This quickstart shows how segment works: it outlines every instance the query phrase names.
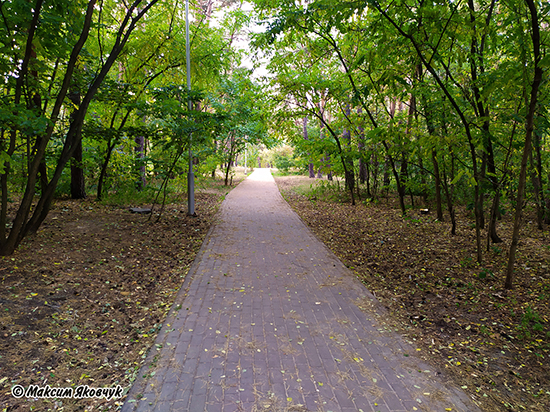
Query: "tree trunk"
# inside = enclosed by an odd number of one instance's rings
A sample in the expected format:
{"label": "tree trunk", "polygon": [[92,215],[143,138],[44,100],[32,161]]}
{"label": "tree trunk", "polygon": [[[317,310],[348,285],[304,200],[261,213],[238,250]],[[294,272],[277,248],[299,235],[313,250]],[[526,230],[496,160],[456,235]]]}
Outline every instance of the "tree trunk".
{"label": "tree trunk", "polygon": [[379,165],[378,154],[376,151],[376,146],[375,149],[371,156],[372,174],[371,172],[372,178],[372,196],[373,198],[377,196],[379,183],[379,171],[380,167]]}
{"label": "tree trunk", "polygon": [[101,166],[100,175],[98,179],[97,193],[96,197],[98,201],[102,199],[103,193],[104,180],[106,179],[108,165],[110,161],[110,158],[119,138],[113,137],[114,141],[109,140],[107,143],[107,151],[105,155],[105,159]]}
{"label": "tree trunk", "polygon": [[364,161],[363,157],[365,154],[364,148],[365,146],[363,141],[360,141],[358,145],[359,150],[360,154],[359,161],[359,168],[358,175],[360,183],[363,184],[368,181],[368,166],[367,162]]}
{"label": "tree trunk", "polygon": [[501,242],[502,242],[494,230],[495,230],[497,217],[498,213],[500,193],[501,192],[497,190],[494,195],[490,213],[489,230],[487,233],[487,251],[489,251],[490,243],[491,239],[495,244],[495,237]]}
{"label": "tree trunk", "polygon": [[[364,159],[365,145],[365,141],[364,128],[361,126],[358,127],[359,133],[358,139],[359,161],[359,168],[358,175],[360,183],[364,184],[368,177],[367,165]],[[362,108],[359,106],[357,109],[357,114],[362,115]]]}
{"label": "tree trunk", "polygon": [[[303,138],[308,141],[308,133],[307,126],[308,118],[306,115],[303,119]],[[315,178],[314,166],[312,162],[310,161],[308,165],[309,178]]]}
{"label": "tree trunk", "polygon": [[443,216],[441,196],[441,181],[439,168],[439,164],[437,158],[437,153],[434,147],[432,150],[432,160],[434,171],[435,187],[436,209],[437,218],[439,221],[443,221]]}
{"label": "tree trunk", "polygon": [[230,147],[228,156],[226,166],[224,185],[227,186],[229,183],[229,175],[231,167],[233,161],[234,151],[234,137],[231,137],[230,142]]}
{"label": "tree trunk", "polygon": [[364,162],[365,170],[365,180],[367,188],[366,189],[368,198],[372,199],[374,197],[371,190],[370,179],[370,171],[369,162]]}
{"label": "tree trunk", "polygon": [[[451,234],[454,235],[456,234],[456,223],[454,207],[453,208],[452,188],[453,187],[449,188],[449,184],[447,182],[447,175],[444,167],[443,174],[443,184],[446,197],[446,201],[449,214],[451,221],[452,226],[451,230]],[[450,178],[453,179],[454,171],[452,166],[451,168],[451,174]]]}
{"label": "tree trunk", "polygon": [[8,175],[10,171],[10,164],[7,162],[2,165],[0,165],[0,169],[3,165],[4,173],[0,174],[1,199],[0,220],[0,248],[5,241],[6,237],[7,214],[8,202]]}
{"label": "tree trunk", "polygon": [[229,175],[231,167],[231,162],[227,162],[225,175],[224,184],[226,186],[228,186],[229,182]]}
{"label": "tree trunk", "polygon": [[543,226],[545,213],[545,205],[544,194],[542,190],[542,170],[541,147],[541,137],[534,130],[533,141],[533,148],[535,153],[535,157],[532,150],[530,154],[531,176],[534,192],[534,199],[536,204],[537,214],[537,225],[539,230],[543,230]]}
{"label": "tree trunk", "polygon": [[534,73],[530,96],[530,100],[526,120],[526,135],[525,139],[518,185],[518,191],[514,223],[511,246],[510,246],[505,285],[505,289],[513,289],[514,271],[517,247],[519,242],[519,233],[522,217],[522,211],[526,180],[527,165],[532,145],[532,136],[534,128],[534,116],[537,103],[537,96],[540,84],[542,83],[543,71],[539,65],[541,60],[540,47],[540,31],[537,11],[536,6],[533,0],[525,0],[531,16],[531,20],[534,64]]}
{"label": "tree trunk", "polygon": [[[78,137],[74,153],[71,160],[71,199],[83,199],[86,197],[85,186],[85,181],[84,170],[82,166],[82,160],[83,152],[81,135]],[[68,98],[74,104],[74,109],[71,114],[70,119],[71,123],[75,121],[78,108],[81,102],[81,96],[79,91],[73,91],[68,94]]]}
{"label": "tree trunk", "polygon": [[146,166],[143,161],[145,157],[145,136],[136,136],[135,141],[136,145],[134,149],[136,160],[136,164],[139,168],[139,178],[137,182],[137,188],[140,192],[146,185]]}
{"label": "tree trunk", "polygon": [[80,138],[77,144],[72,158],[71,169],[71,195],[72,199],[82,199],[86,198],[84,170],[82,166],[82,158],[83,154],[82,141]]}
{"label": "tree trunk", "polygon": [[[355,177],[353,161],[347,156],[347,152],[348,152],[351,146],[351,134],[350,130],[346,128],[343,132],[343,149],[341,153],[342,159],[345,166],[345,184],[350,192],[352,203],[352,205],[355,205],[354,191],[355,187]],[[345,114],[349,117],[351,111],[348,103],[345,110]]]}

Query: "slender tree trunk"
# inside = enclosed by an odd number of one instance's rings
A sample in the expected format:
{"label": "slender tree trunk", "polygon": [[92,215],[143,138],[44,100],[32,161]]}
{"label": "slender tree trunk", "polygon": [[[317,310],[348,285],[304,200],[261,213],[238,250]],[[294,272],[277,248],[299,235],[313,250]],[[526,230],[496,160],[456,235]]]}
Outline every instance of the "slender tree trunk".
{"label": "slender tree trunk", "polygon": [[534,191],[534,199],[536,204],[537,216],[537,225],[539,230],[543,230],[543,226],[545,210],[544,194],[542,190],[542,164],[540,152],[541,138],[534,130],[533,141],[533,147],[535,154],[533,157],[533,149],[530,154],[531,174],[531,179]]}
{"label": "slender tree trunk", "polygon": [[358,175],[360,183],[363,184],[368,180],[368,163],[364,161],[365,152],[365,148],[364,141],[359,140],[358,147],[360,153],[359,162],[359,166]]}
{"label": "slender tree trunk", "polygon": [[[7,162],[0,166],[0,169],[3,165],[3,172],[0,176],[1,197],[0,222],[0,248],[6,239],[7,212],[8,202],[8,177],[10,170],[10,164]],[[0,149],[2,148],[0,144]]]}
{"label": "slender tree trunk", "polygon": [[[364,184],[368,177],[367,165],[364,159],[365,153],[365,141],[364,128],[361,126],[359,126],[358,146],[359,154],[359,168],[358,175],[360,183]],[[362,115],[362,108],[358,106],[357,110],[357,114]],[[370,196],[369,190],[367,189],[368,196]]]}
{"label": "slender tree trunk", "polygon": [[[308,132],[307,128],[308,118],[307,116],[304,116],[303,121],[303,136],[304,140],[308,140]],[[314,167],[313,163],[310,161],[308,165],[309,178],[315,178],[315,174]]]}
{"label": "slender tree trunk", "polygon": [[389,156],[386,156],[384,165],[383,182],[383,186],[387,188],[390,184],[390,172],[391,166],[389,158]]}
{"label": "slender tree trunk", "polygon": [[[351,134],[350,130],[346,128],[343,133],[343,149],[341,153],[343,163],[345,164],[345,184],[350,192],[351,197],[352,201],[352,205],[355,205],[354,191],[355,187],[355,177],[353,161],[347,156],[347,152],[348,152],[351,146]],[[350,116],[351,111],[349,103],[346,107],[345,112],[346,116]]]}
{"label": "slender tree trunk", "polygon": [[[399,174],[396,178],[396,183],[398,191],[399,199],[403,215],[406,213],[405,208],[405,204],[406,186],[408,179],[408,162],[406,157],[404,153],[402,152],[401,164]],[[414,202],[411,198],[411,203],[414,208]]]}
{"label": "slender tree trunk", "polygon": [[96,197],[98,201],[102,199],[104,182],[107,174],[107,170],[110,159],[111,156],[118,139],[114,138],[113,143],[110,139],[107,143],[107,150],[104,161],[102,164],[98,180],[97,191],[97,195]]}
{"label": "slender tree trunk", "polygon": [[[386,142],[384,140],[382,143],[386,151],[387,155],[387,162],[389,162],[392,171],[396,182],[397,189],[399,196],[399,202],[403,217],[406,215],[406,208],[404,200],[405,191],[405,187],[402,185],[401,181],[400,174],[397,170],[395,162],[393,158],[389,153],[389,148]],[[388,175],[388,184],[386,185],[386,182],[384,182],[386,186],[390,184],[389,183],[389,172]],[[403,172],[403,163],[401,166]],[[386,179],[386,175],[384,175],[384,179]]]}
{"label": "slender tree trunk", "polygon": [[380,167],[378,157],[376,150],[372,153],[371,159],[372,171],[371,176],[372,174],[372,192],[373,198],[377,196],[379,183],[379,177]]}
{"label": "slender tree trunk", "polygon": [[434,171],[435,188],[436,208],[437,219],[440,221],[443,221],[443,214],[441,196],[441,181],[439,167],[439,163],[437,159],[437,153],[434,147],[432,150],[432,160]]}
{"label": "slender tree trunk", "polygon": [[229,176],[231,165],[233,161],[234,151],[234,147],[235,141],[233,136],[230,137],[230,142],[229,155],[227,161],[225,175],[224,185],[227,186],[229,183]]}
{"label": "slender tree trunk", "polygon": [[[455,213],[453,205],[453,199],[452,186],[450,189],[449,186],[446,172],[444,167],[443,174],[443,185],[445,193],[446,199],[447,207],[451,221],[452,228],[451,229],[451,234],[454,235],[456,234],[456,222]],[[453,179],[454,173],[453,167],[451,165],[451,174],[450,178]]]}
{"label": "slender tree trunk", "polygon": [[[490,215],[489,227],[490,229],[487,233],[487,251],[489,251],[491,239],[495,243],[496,232],[494,233],[491,231],[496,227],[496,223],[498,212],[500,193],[497,189],[495,192],[491,208]],[[500,238],[496,237],[501,241]]]}
{"label": "slender tree trunk", "polygon": [[[218,145],[217,141],[214,136],[213,146],[214,148],[214,157],[216,154],[218,149]],[[214,164],[214,165],[211,172],[211,178],[215,178],[216,174],[217,164]]]}
{"label": "slender tree trunk", "polygon": [[[82,141],[81,136],[79,136],[71,161],[71,195],[72,199],[83,199],[86,197],[85,184],[85,179],[83,165],[82,166],[83,154]],[[70,119],[71,123],[75,121],[77,110],[81,102],[81,96],[79,91],[73,91],[68,94],[68,98],[73,104],[75,108],[71,114]]]}
{"label": "slender tree trunk", "polygon": [[84,170],[82,166],[83,154],[82,141],[83,140],[79,139],[72,157],[71,170],[71,195],[72,199],[82,199],[86,198]]}
{"label": "slender tree trunk", "polygon": [[137,182],[137,188],[140,192],[146,185],[146,167],[143,161],[145,157],[145,136],[135,136],[135,143],[136,145],[134,149],[136,160],[136,162],[139,167],[139,178]]}
{"label": "slender tree trunk", "polygon": [[368,198],[372,199],[374,197],[372,191],[371,192],[370,175],[371,175],[369,166],[370,162],[364,162],[365,170],[365,180],[367,188],[367,194]]}
{"label": "slender tree trunk", "polygon": [[526,120],[526,134],[521,164],[520,173],[518,184],[518,190],[514,223],[511,246],[509,251],[507,271],[505,285],[505,289],[512,289],[514,280],[514,270],[517,248],[519,241],[519,234],[521,223],[523,202],[526,182],[527,166],[532,144],[532,136],[534,128],[534,118],[537,101],[537,96],[540,85],[542,81],[543,71],[540,65],[541,58],[540,49],[540,32],[537,9],[533,0],[525,0],[531,16],[531,21],[534,64],[534,73],[530,96],[530,100]]}

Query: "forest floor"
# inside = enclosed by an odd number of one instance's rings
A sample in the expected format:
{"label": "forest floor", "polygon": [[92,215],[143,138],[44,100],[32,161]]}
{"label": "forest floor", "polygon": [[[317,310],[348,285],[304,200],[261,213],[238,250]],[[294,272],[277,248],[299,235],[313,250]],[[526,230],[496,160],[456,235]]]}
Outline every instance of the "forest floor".
{"label": "forest floor", "polygon": [[275,177],[284,197],[312,230],[363,282],[388,310],[388,318],[401,333],[418,347],[419,354],[427,361],[444,370],[486,411],[550,411],[550,242],[548,228],[544,231],[537,230],[534,216],[527,213],[518,251],[515,288],[510,290],[503,289],[512,224],[512,213],[506,214],[498,225],[498,231],[504,242],[491,246],[489,251],[484,251],[483,265],[476,264],[475,231],[472,218],[466,209],[459,209],[457,215],[458,223],[456,236],[450,233],[450,223],[437,221],[434,211],[422,216],[419,211],[424,205],[409,210],[407,217],[403,217],[395,199],[384,199],[377,203],[359,202],[355,207],[341,198],[347,195],[333,187],[329,189],[326,181],[297,176]]}
{"label": "forest floor", "polygon": [[[0,258],[0,411],[77,411],[117,410],[124,400],[70,399],[17,399],[12,396],[12,388],[19,384],[26,389],[31,385],[67,388],[85,385],[95,388],[120,386],[126,390],[134,380],[195,257],[215,217],[217,208],[230,189],[219,178],[215,182],[209,179],[197,184],[196,199],[197,217],[187,217],[187,196],[183,195],[180,203],[166,205],[161,220],[156,219],[160,206],[156,206],[152,215],[130,213],[129,208],[146,205],[133,204],[110,206],[96,202],[92,199],[80,200],[58,199],[38,233],[26,239],[13,255]],[[235,176],[235,183],[245,176],[241,173]]]}

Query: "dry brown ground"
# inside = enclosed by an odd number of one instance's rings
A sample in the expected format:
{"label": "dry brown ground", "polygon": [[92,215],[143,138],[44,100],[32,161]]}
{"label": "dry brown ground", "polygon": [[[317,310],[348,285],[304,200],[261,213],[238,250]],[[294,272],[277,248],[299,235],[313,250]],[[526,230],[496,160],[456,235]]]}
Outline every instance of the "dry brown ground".
{"label": "dry brown ground", "polygon": [[459,210],[457,235],[451,236],[449,223],[436,221],[434,214],[420,215],[418,210],[411,210],[405,219],[392,199],[376,204],[363,203],[353,206],[330,197],[318,189],[315,194],[308,193],[313,180],[305,177],[291,176],[275,178],[283,195],[304,221],[329,248],[352,270],[389,310],[391,317],[404,336],[416,344],[424,358],[448,371],[455,381],[479,403],[484,411],[550,411],[550,246],[548,229],[543,232],[538,230],[528,214],[523,231],[517,259],[516,288],[510,292],[503,289],[504,277],[511,230],[510,217],[504,218],[498,229],[504,243],[492,247],[485,255],[483,265],[476,265],[474,228],[465,210]]}
{"label": "dry brown ground", "polygon": [[187,217],[186,195],[182,196],[182,203],[167,205],[160,221],[145,215],[131,214],[127,206],[105,206],[88,199],[83,201],[58,200],[38,234],[25,240],[14,255],[0,258],[0,411],[33,411],[116,410],[123,400],[71,399],[15,399],[10,392],[13,387],[34,385],[69,388],[87,384],[91,387],[129,387],[149,351],[180,286],[214,219],[217,207],[228,190],[218,181],[206,190],[199,190],[196,196],[197,218]]}

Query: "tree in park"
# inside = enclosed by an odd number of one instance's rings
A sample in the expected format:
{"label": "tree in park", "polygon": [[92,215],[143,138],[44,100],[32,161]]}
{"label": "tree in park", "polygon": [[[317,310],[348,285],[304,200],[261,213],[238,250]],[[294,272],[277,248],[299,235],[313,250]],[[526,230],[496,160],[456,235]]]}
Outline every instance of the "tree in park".
{"label": "tree in park", "polygon": [[[63,148],[55,163],[55,168],[51,177],[47,176],[44,156],[48,144],[59,126],[60,115],[66,104],[67,95],[75,76],[75,70],[85,51],[85,46],[93,23],[101,23],[101,4],[97,8],[95,0],[87,2],[49,2],[45,0],[38,0],[34,3],[22,1],[4,2],[0,5],[3,17],[2,34],[2,68],[4,80],[2,106],[1,145],[3,165],[1,178],[2,194],[2,210],[0,216],[0,254],[11,254],[25,235],[36,231],[47,215],[62,171],[73,155],[82,137],[81,133],[84,119],[91,101],[136,27],[158,0],[147,2],[137,0],[121,11],[121,17],[112,43],[107,46],[111,51],[92,76],[76,112],[73,116],[64,137]],[[25,189],[8,235],[6,231],[9,177],[14,173],[11,166],[16,147],[21,144],[28,146]],[[40,174],[42,184],[40,196],[31,213],[35,191],[35,185]]]}

